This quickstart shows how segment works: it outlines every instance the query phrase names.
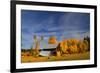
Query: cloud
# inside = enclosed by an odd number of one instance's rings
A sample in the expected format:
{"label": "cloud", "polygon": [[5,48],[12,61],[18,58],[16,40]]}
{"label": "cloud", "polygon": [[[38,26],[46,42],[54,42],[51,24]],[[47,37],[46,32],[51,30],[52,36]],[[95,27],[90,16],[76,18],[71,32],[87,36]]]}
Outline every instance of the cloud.
{"label": "cloud", "polygon": [[81,29],[82,31],[82,29],[85,30],[87,29],[88,31],[89,29],[90,24],[89,26],[90,22],[90,15],[87,13],[76,13],[70,12],[68,13],[63,15],[59,20],[59,24],[63,25],[61,27],[65,29],[72,30],[77,30]]}

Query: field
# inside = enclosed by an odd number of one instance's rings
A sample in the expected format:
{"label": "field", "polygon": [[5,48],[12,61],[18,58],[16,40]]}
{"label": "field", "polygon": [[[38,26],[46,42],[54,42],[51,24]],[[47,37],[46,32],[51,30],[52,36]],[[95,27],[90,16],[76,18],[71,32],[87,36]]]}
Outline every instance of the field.
{"label": "field", "polygon": [[[76,60],[83,60],[90,59],[90,42],[88,37],[85,38],[81,40],[75,39],[71,39],[63,40],[60,42],[55,41],[55,37],[51,37],[53,38],[50,38],[49,45],[52,44],[57,44],[55,48],[48,48],[40,49],[40,43],[38,40],[35,44],[35,47],[31,47],[30,49],[21,49],[21,61],[22,63],[37,62],[41,62],[56,61],[61,61]],[[50,51],[49,52],[49,53],[46,52]]]}
{"label": "field", "polygon": [[[37,62],[42,62],[55,61],[62,61],[75,60],[83,60],[90,59],[90,52],[89,51],[87,52],[82,53],[70,54],[63,54],[63,56],[58,56],[60,57],[54,56],[43,57],[45,56],[34,57],[29,55],[22,56],[21,54],[21,62],[24,63]],[[25,53],[21,52],[24,54],[28,53],[26,52],[27,53],[23,52]]]}

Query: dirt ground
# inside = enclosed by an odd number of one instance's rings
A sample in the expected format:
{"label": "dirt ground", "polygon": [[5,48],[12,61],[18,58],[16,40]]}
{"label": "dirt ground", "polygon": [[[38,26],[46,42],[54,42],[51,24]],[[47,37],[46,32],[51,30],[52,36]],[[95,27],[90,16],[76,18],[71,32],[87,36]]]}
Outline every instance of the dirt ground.
{"label": "dirt ground", "polygon": [[73,54],[66,54],[62,56],[59,57],[55,56],[44,57],[40,57],[26,56],[21,56],[21,62],[24,63],[37,62],[42,62],[55,61],[62,61],[75,60],[83,60],[90,59],[90,52],[84,52],[86,53]]}

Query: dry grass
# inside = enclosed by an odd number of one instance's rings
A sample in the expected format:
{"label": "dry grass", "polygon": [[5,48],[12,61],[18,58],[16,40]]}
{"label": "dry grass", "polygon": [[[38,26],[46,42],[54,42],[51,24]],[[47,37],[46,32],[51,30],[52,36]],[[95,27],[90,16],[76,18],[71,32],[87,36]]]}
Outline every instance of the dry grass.
{"label": "dry grass", "polygon": [[[62,61],[75,60],[83,60],[90,59],[90,52],[84,52],[86,53],[73,54],[64,54],[64,55],[59,57],[55,56],[43,57],[34,57],[29,55],[25,55],[21,56],[21,62],[23,63],[36,62],[42,62],[55,61]],[[26,53],[21,53],[24,54]]]}

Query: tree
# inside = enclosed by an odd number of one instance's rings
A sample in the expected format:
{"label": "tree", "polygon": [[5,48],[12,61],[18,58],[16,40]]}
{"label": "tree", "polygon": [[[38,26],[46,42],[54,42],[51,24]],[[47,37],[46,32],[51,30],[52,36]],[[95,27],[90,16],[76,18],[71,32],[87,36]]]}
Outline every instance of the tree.
{"label": "tree", "polygon": [[35,43],[37,40],[37,36],[35,35],[33,36]]}
{"label": "tree", "polygon": [[44,36],[41,36],[41,40],[40,41],[44,40]]}
{"label": "tree", "polygon": [[89,46],[89,42],[88,44],[87,40],[82,40],[81,42],[80,40],[79,46],[80,52],[84,52],[88,51]]}
{"label": "tree", "polygon": [[77,45],[71,45],[70,47],[69,45],[69,50],[70,54],[73,53],[78,53],[78,49]]}
{"label": "tree", "polygon": [[62,52],[63,53],[67,53],[68,46],[67,45],[67,41],[65,40],[61,42],[60,43],[60,47],[62,48],[60,48]]}
{"label": "tree", "polygon": [[87,51],[89,50],[89,44],[87,40],[83,40],[85,48],[84,46],[84,50]]}
{"label": "tree", "polygon": [[34,55],[33,46],[31,46],[30,51],[30,53],[33,57]]}
{"label": "tree", "polygon": [[39,49],[40,49],[39,45],[40,47],[39,42],[36,35],[35,36],[34,34],[33,39],[34,37],[35,47],[33,52],[35,57],[38,57],[39,55]]}
{"label": "tree", "polygon": [[35,35],[34,36],[35,45],[34,52],[35,57],[38,57],[40,52],[39,49],[40,51],[40,43],[44,38],[42,35],[39,40],[38,38],[37,40],[37,36]]}
{"label": "tree", "polygon": [[68,41],[67,39],[67,44],[66,44],[68,47],[67,51],[69,51],[67,52],[71,54],[72,53],[78,53],[79,51],[78,45],[79,41],[80,40],[74,39],[69,39]]}
{"label": "tree", "polygon": [[57,44],[58,43],[56,37],[55,36],[51,36],[48,41],[48,44]]}
{"label": "tree", "polygon": [[84,37],[84,41],[85,39],[88,43],[88,51],[90,51],[90,37],[86,36],[88,37]]}

